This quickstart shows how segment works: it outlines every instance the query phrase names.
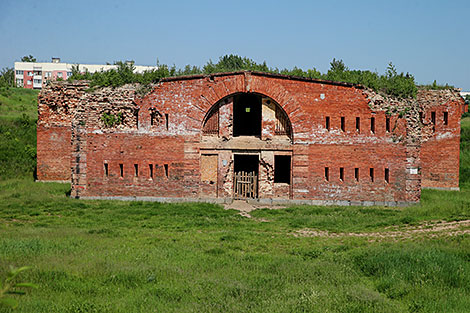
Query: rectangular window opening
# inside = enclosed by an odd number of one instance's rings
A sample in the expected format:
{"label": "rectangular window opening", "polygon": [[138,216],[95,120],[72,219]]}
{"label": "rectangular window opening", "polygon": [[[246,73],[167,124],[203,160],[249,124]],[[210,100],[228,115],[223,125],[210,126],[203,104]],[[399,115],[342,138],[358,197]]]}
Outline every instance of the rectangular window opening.
{"label": "rectangular window opening", "polygon": [[341,167],[340,170],[340,180],[343,181],[344,181],[344,168]]}
{"label": "rectangular window opening", "polygon": [[136,124],[136,128],[139,128],[139,109],[136,109],[135,112]]}
{"label": "rectangular window opening", "polygon": [[285,183],[290,184],[291,178],[291,156],[287,155],[275,155],[274,158],[274,183]]}
{"label": "rectangular window opening", "polygon": [[435,131],[436,119],[436,112],[431,112],[431,122],[433,125],[433,131]]}
{"label": "rectangular window opening", "polygon": [[356,117],[356,130],[359,134],[360,132],[360,117]]}
{"label": "rectangular window opening", "polygon": [[262,97],[253,93],[244,93],[244,94],[235,95],[233,103],[233,117],[232,121],[233,129],[233,136],[251,136],[260,137],[262,128]]}
{"label": "rectangular window opening", "polygon": [[330,118],[328,115],[325,120],[325,127],[329,132],[330,128]]}
{"label": "rectangular window opening", "polygon": [[108,168],[108,164],[106,163],[104,163],[104,172],[106,177],[108,177],[109,173]]}
{"label": "rectangular window opening", "polygon": [[154,164],[149,164],[149,176],[152,180],[154,176],[153,172],[154,174],[153,168],[154,170],[153,165]]}
{"label": "rectangular window opening", "polygon": [[389,174],[389,169],[387,168],[385,168],[385,172],[384,174],[386,183],[389,183],[389,177],[390,179]]}
{"label": "rectangular window opening", "polygon": [[370,168],[370,181],[373,182],[374,182],[374,168]]}
{"label": "rectangular window opening", "polygon": [[325,167],[325,171],[324,174],[326,181],[329,181],[329,168],[327,167]]}
{"label": "rectangular window opening", "polygon": [[371,132],[374,133],[375,133],[375,117],[371,117]]}
{"label": "rectangular window opening", "polygon": [[354,174],[355,173],[354,175],[356,183],[358,180],[359,182],[359,168],[355,168]]}
{"label": "rectangular window opening", "polygon": [[137,177],[139,176],[138,165],[139,164],[134,164],[134,176]]}
{"label": "rectangular window opening", "polygon": [[169,176],[169,171],[168,164],[164,164],[165,176],[167,179]]}
{"label": "rectangular window opening", "polygon": [[169,130],[169,114],[167,113],[165,113],[166,126],[166,130]]}
{"label": "rectangular window opening", "polygon": [[390,121],[390,117],[386,117],[386,132],[390,132],[391,130]]}
{"label": "rectangular window opening", "polygon": [[341,117],[341,129],[344,133],[345,131],[345,117]]}
{"label": "rectangular window opening", "polygon": [[119,164],[120,170],[120,176],[122,179],[123,175],[123,164]]}
{"label": "rectangular window opening", "polygon": [[443,112],[443,119],[444,125],[448,125],[448,112]]}

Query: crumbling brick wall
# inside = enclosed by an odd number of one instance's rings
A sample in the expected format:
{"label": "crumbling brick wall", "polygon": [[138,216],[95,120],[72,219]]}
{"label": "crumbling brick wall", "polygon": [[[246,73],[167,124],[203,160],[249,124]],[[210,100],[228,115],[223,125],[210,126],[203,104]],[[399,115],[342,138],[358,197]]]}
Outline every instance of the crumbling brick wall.
{"label": "crumbling brick wall", "polygon": [[[305,200],[347,201],[351,203],[376,202],[419,202],[421,186],[421,176],[426,174],[420,151],[428,137],[419,116],[420,108],[413,102],[386,98],[359,86],[252,72],[239,72],[166,79],[153,86],[151,92],[141,98],[136,91],[138,86],[89,90],[86,83],[57,83],[43,90],[40,97],[40,122],[38,126],[38,146],[45,152],[38,156],[38,170],[42,165],[42,179],[61,173],[63,180],[67,179],[65,167],[72,176],[72,197],[91,197],[202,198],[229,198],[233,196],[234,154],[255,154],[259,156],[258,193],[259,198]],[[234,97],[242,93],[259,95],[262,99],[262,131],[260,137],[233,137],[233,115]],[[59,145],[63,151],[68,151],[68,166],[55,164],[50,149],[59,142],[48,134],[58,126],[61,131],[70,130],[70,140]],[[289,156],[291,160],[291,182],[274,183],[275,157],[280,155]],[[459,150],[453,142],[448,145],[454,162],[448,168],[452,173]],[[205,134],[204,126],[211,117],[217,128]],[[449,126],[456,121],[458,115],[448,112]],[[442,107],[448,109],[451,103],[445,102]],[[67,114],[63,115],[65,108],[69,108]]]}
{"label": "crumbling brick wall", "polygon": [[423,143],[421,148],[422,170],[423,174],[422,179],[422,186],[428,188],[452,189],[455,190],[459,188],[460,124],[461,113],[466,111],[465,103],[462,97],[456,92],[448,90],[437,91],[429,90],[419,90],[417,100],[422,112],[420,119],[423,126],[422,133]]}
{"label": "crumbling brick wall", "polygon": [[72,116],[76,108],[82,100],[84,94],[84,90],[88,88],[87,84],[83,82],[78,82],[74,84],[70,84],[65,82],[49,85],[42,90],[38,97],[37,149],[37,179],[40,181],[70,181],[71,177],[71,153],[70,149],[71,141],[71,122]]}
{"label": "crumbling brick wall", "polygon": [[422,188],[459,189],[459,162],[460,140],[460,123],[461,115],[468,110],[463,99],[456,90],[433,90],[419,89],[416,99],[399,100],[379,95],[368,91],[372,108],[381,107],[390,112],[398,112],[405,117],[408,122],[407,137],[410,144],[420,144],[420,152],[422,179]]}
{"label": "crumbling brick wall", "polygon": [[[104,88],[91,93],[87,82],[78,82],[72,83],[64,81],[50,84],[41,91],[38,100],[37,151],[38,155],[37,172],[39,181],[71,181],[71,162],[72,122],[78,114],[84,110],[83,106],[87,107],[86,116],[80,122],[96,128],[106,128],[101,118],[102,113],[114,113],[118,110],[122,111],[122,123],[116,126],[117,129],[128,128],[136,124],[136,117],[134,113],[137,106],[134,102],[136,86],[129,86],[118,88]],[[116,109],[116,105],[123,105],[121,109]]]}

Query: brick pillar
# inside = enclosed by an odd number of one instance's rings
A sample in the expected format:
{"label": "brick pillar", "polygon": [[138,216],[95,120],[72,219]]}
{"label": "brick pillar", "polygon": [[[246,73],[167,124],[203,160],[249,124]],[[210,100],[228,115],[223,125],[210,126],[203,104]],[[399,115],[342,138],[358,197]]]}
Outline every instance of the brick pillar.
{"label": "brick pillar", "polygon": [[86,191],[87,181],[87,162],[86,158],[87,154],[87,143],[86,114],[82,106],[75,111],[75,116],[72,120],[72,128],[71,143],[72,147],[71,151],[71,169],[72,173],[71,190],[71,197],[78,198]]}
{"label": "brick pillar", "polygon": [[198,198],[199,185],[201,181],[200,176],[200,158],[199,143],[198,136],[193,136],[186,139],[184,143],[184,180],[183,178],[184,186],[184,195],[188,197],[194,198]]}
{"label": "brick pillar", "polygon": [[308,145],[294,145],[294,148],[292,158],[292,178],[292,189],[293,199],[306,199],[310,198],[310,192],[308,176],[309,169]]}
{"label": "brick pillar", "polygon": [[259,198],[273,198],[274,194],[273,192],[274,186],[274,151],[261,151],[260,159],[259,174],[259,185],[258,189],[259,193]]}
{"label": "brick pillar", "polygon": [[234,165],[232,152],[228,150],[224,150],[219,152],[218,162],[218,194],[217,192],[219,198],[231,198],[233,194],[233,177]]}
{"label": "brick pillar", "polygon": [[406,190],[406,194],[405,198],[407,202],[419,202],[421,194],[421,180],[420,157],[420,150],[421,148],[419,144],[407,144],[406,149],[406,182],[405,186]]}

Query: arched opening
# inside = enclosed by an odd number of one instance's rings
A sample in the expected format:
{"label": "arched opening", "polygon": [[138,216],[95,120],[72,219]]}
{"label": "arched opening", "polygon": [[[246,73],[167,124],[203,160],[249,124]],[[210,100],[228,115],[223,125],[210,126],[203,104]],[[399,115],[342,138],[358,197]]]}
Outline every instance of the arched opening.
{"label": "arched opening", "polygon": [[205,121],[203,127],[203,134],[208,135],[218,135],[219,133],[219,107],[220,105],[221,104],[217,103],[210,109],[206,116]]}
{"label": "arched opening", "polygon": [[226,138],[244,136],[251,136],[263,139],[277,137],[288,137],[292,143],[293,137],[293,132],[291,123],[289,117],[280,105],[272,99],[261,94],[251,93],[239,93],[228,96],[222,99],[212,106],[206,115],[203,124],[202,131],[202,135],[222,136]]}
{"label": "arched opening", "polygon": [[276,120],[275,131],[275,135],[283,135],[288,136],[292,141],[292,127],[289,119],[287,115],[283,109],[277,104],[276,103],[275,110],[275,116]]}

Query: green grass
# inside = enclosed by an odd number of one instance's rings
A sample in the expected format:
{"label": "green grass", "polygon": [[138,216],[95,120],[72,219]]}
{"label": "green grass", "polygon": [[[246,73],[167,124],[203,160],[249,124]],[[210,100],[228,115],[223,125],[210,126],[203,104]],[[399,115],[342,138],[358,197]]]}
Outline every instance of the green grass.
{"label": "green grass", "polygon": [[[68,184],[42,183],[11,179],[0,183],[0,277],[5,274],[9,266],[31,265],[32,269],[24,274],[21,280],[34,282],[41,287],[20,298],[19,312],[316,312],[434,312],[441,311],[466,312],[470,301],[470,241],[468,235],[432,238],[424,236],[397,241],[391,238],[373,242],[366,238],[347,237],[335,238],[313,238],[292,236],[293,232],[308,227],[339,232],[358,231],[384,231],[387,225],[407,226],[411,220],[415,223],[442,218],[450,220],[468,218],[468,207],[461,209],[458,204],[448,204],[440,210],[434,200],[440,196],[451,198],[456,195],[451,192],[424,191],[423,204],[405,209],[345,207],[301,207],[277,210],[258,210],[253,213],[255,218],[249,219],[211,204],[170,204],[135,202],[74,200],[66,197]],[[469,201],[463,194],[459,201]]]}
{"label": "green grass", "polygon": [[411,225],[430,220],[457,220],[470,219],[470,190],[466,189],[459,192],[453,191],[422,190],[422,205],[412,206],[399,209],[385,209],[382,207],[348,207],[348,208],[332,206],[306,206],[292,207],[281,210],[257,210],[252,215],[258,218],[262,218],[274,221],[287,228],[312,228],[330,231],[331,232],[346,232],[375,231],[383,229],[385,227],[396,225]]}
{"label": "green grass", "polygon": [[37,100],[39,92],[38,90],[27,89],[21,88],[16,88],[0,87],[0,117],[3,119],[15,119],[20,117],[24,114],[33,120],[37,120]]}
{"label": "green grass", "polygon": [[27,177],[32,178],[36,165],[36,123],[25,115],[24,117],[13,119],[8,119],[0,118],[0,181],[6,179],[18,177]]}
{"label": "green grass", "polygon": [[20,88],[10,88],[0,87],[0,181],[6,179],[20,177],[25,177],[32,178],[34,170],[36,167],[36,135],[37,103],[38,91]]}
{"label": "green grass", "polygon": [[[312,237],[294,236],[305,228],[334,233],[386,232],[391,227],[404,230],[413,225],[439,220],[452,221],[470,219],[469,157],[468,148],[470,119],[462,120],[461,191],[423,190],[421,204],[405,208],[300,206],[277,210],[260,209],[252,212],[252,220],[213,204],[169,204],[141,202],[75,200],[67,197],[71,185],[55,183],[34,183],[32,179],[33,158],[29,153],[23,154],[27,145],[34,147],[34,123],[24,118],[18,112],[16,118],[0,118],[0,168],[4,168],[0,175],[0,282],[10,267],[31,266],[30,270],[22,273],[20,280],[36,283],[40,287],[20,297],[18,312],[331,312],[467,312],[470,305],[470,237],[467,233],[448,236],[415,235],[409,238],[340,236],[336,237]],[[10,312],[4,308],[0,308],[0,312]]]}

